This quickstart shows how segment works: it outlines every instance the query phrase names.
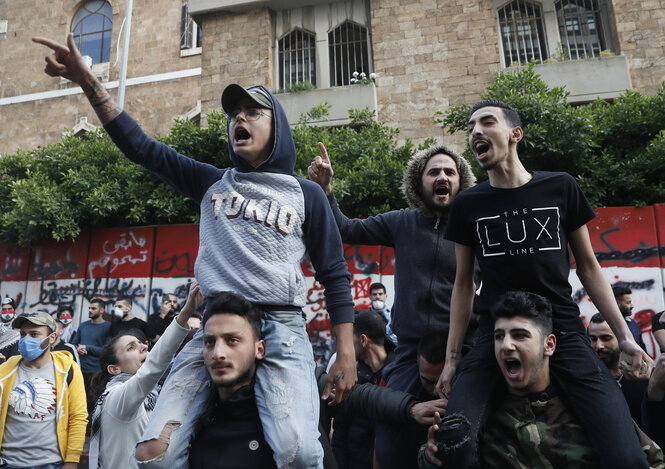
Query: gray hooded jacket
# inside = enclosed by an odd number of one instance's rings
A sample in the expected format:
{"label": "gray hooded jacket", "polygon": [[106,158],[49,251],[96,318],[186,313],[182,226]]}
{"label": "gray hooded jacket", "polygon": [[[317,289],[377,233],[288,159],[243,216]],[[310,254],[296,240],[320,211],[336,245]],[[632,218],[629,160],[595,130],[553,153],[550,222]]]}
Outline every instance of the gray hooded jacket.
{"label": "gray hooded jacket", "polygon": [[392,211],[364,219],[348,219],[340,210],[333,193],[328,196],[329,201],[343,241],[350,244],[382,245],[395,248],[395,296],[392,311],[391,327],[400,342],[417,342],[426,332],[448,330],[450,300],[456,272],[454,244],[443,237],[447,223],[447,213],[439,218],[428,208],[421,196],[422,174],[427,161],[436,154],[443,153],[450,156],[456,161],[460,178],[460,191],[475,185],[475,178],[467,161],[444,146],[435,146],[415,154],[407,165],[403,181],[403,188],[406,199],[413,208]]}

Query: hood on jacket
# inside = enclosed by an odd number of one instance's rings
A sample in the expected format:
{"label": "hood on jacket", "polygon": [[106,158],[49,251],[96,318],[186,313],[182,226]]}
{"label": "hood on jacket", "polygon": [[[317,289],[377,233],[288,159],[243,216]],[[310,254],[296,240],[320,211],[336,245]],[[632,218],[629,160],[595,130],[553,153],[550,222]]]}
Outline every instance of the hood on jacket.
{"label": "hood on jacket", "polygon": [[415,153],[408,162],[404,173],[402,186],[403,192],[410,206],[430,216],[436,216],[422,199],[422,175],[425,167],[430,158],[437,154],[444,154],[451,157],[456,163],[460,179],[460,186],[459,191],[465,190],[475,185],[476,179],[468,162],[462,157],[443,145],[436,145],[429,148]]}
{"label": "hood on jacket", "polygon": [[227,122],[228,147],[230,159],[233,165],[238,171],[245,172],[250,172],[254,171],[279,173],[286,174],[294,174],[296,159],[295,145],[287,117],[279,101],[264,86],[254,86],[246,89],[249,91],[257,91],[269,98],[272,103],[274,141],[272,150],[268,158],[261,164],[255,168],[241,157],[233,151],[231,138],[229,134],[229,123]]}

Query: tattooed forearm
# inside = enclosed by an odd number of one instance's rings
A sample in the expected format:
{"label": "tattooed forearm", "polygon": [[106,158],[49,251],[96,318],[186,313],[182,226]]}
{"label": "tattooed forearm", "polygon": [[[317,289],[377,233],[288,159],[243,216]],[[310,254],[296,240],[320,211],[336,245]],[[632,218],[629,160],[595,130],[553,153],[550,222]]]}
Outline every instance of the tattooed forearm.
{"label": "tattooed forearm", "polygon": [[86,85],[82,87],[86,96],[96,113],[102,124],[105,125],[110,122],[122,112],[108,92],[96,78],[92,78]]}
{"label": "tattooed forearm", "polygon": [[450,351],[449,358],[455,360],[459,361],[461,359],[461,355],[458,350],[454,349],[453,349],[451,350]]}
{"label": "tattooed forearm", "polygon": [[94,103],[91,105],[94,107],[98,107],[102,106],[107,103],[111,101],[112,99],[110,96],[109,97],[100,102]]}

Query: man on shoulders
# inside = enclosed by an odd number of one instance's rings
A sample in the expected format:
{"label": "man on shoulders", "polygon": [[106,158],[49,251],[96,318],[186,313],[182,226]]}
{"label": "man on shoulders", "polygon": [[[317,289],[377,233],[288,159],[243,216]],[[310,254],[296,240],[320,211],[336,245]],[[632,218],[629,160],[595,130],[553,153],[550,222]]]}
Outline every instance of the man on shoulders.
{"label": "man on shoulders", "polygon": [[134,316],[132,312],[133,302],[132,298],[129,296],[124,295],[117,297],[114,303],[113,310],[114,315],[122,320],[111,323],[110,332],[110,336],[114,337],[120,332],[132,329],[138,329],[145,333],[147,324],[141,319]]}
{"label": "man on shoulders", "polygon": [[[451,300],[450,326],[445,367],[437,385],[440,396],[450,395],[448,412],[438,436],[454,438],[457,430],[445,422],[452,414],[464,415],[470,423],[468,438],[469,446],[476,446],[495,385],[499,383],[498,369],[492,358],[492,334],[493,322],[489,313],[499,297],[509,291],[529,291],[545,297],[551,303],[554,332],[557,337],[557,347],[549,362],[566,396],[606,468],[646,468],[648,463],[632,430],[633,424],[624,398],[610,374],[606,371],[590,348],[569,281],[571,251],[576,261],[576,273],[589,296],[615,333],[621,347],[630,357],[632,368],[627,374],[636,377],[648,375],[653,361],[636,343],[617,307],[610,285],[594,254],[586,224],[595,217],[595,213],[573,177],[563,172],[528,171],[519,159],[518,146],[524,135],[519,114],[509,105],[500,101],[488,100],[477,103],[469,113],[468,130],[469,146],[481,167],[487,171],[488,180],[458,195],[451,210],[445,236],[455,243],[456,275]],[[479,316],[478,337],[467,354],[462,359],[462,345],[473,308]],[[464,452],[465,461],[447,461],[459,468],[477,466],[478,449]],[[473,275],[474,257],[482,272],[482,287],[476,300]]]}
{"label": "man on shoulders", "polygon": [[50,347],[55,341],[56,329],[55,321],[47,312],[23,313],[14,320],[13,327],[20,330],[21,339],[19,343],[20,355],[11,358],[0,366],[0,391],[1,395],[0,418],[3,424],[0,428],[0,457],[8,468],[49,469],[53,468],[76,469],[84,443],[87,420],[85,392],[81,372],[70,354],[63,352],[51,352]]}

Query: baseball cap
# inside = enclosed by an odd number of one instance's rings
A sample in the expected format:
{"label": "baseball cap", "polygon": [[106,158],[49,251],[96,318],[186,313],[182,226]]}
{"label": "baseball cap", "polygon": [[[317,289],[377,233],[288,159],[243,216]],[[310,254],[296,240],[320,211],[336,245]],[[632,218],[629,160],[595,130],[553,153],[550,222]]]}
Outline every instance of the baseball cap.
{"label": "baseball cap", "polygon": [[236,106],[238,102],[245,98],[249,98],[255,102],[260,106],[269,109],[273,108],[272,103],[268,95],[264,91],[257,87],[251,87],[246,89],[237,84],[229,84],[224,90],[222,94],[221,101],[222,107],[227,114]]}
{"label": "baseball cap", "polygon": [[15,303],[13,299],[8,297],[6,297],[2,299],[2,305],[6,305],[9,304],[13,307],[11,308],[15,308]]}
{"label": "baseball cap", "polygon": [[31,323],[38,326],[46,326],[50,328],[52,332],[56,332],[56,326],[55,321],[52,316],[48,313],[43,311],[36,311],[38,312],[24,313],[17,316],[14,320],[12,327],[15,329],[19,329],[27,322]]}

